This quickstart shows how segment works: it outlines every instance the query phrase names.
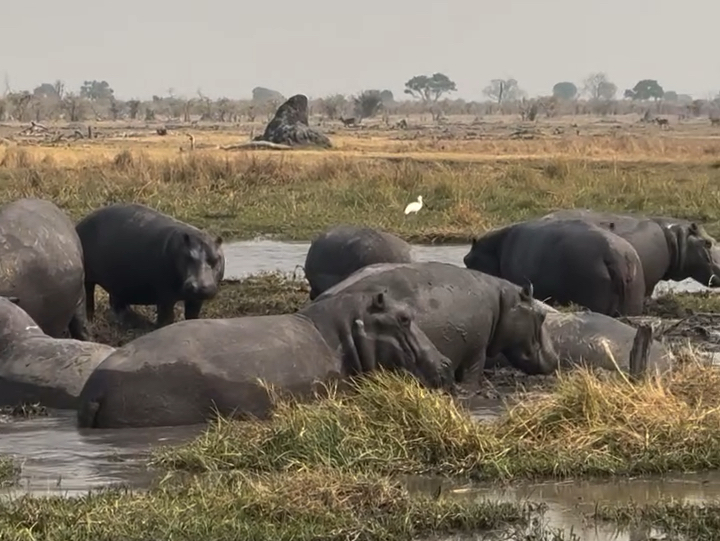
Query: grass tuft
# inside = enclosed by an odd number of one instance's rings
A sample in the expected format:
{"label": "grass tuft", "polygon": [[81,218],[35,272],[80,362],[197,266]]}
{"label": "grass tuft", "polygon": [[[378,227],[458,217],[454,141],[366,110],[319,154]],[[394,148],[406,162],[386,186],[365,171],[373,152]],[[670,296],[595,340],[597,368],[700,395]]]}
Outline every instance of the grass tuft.
{"label": "grass tuft", "polygon": [[217,420],[197,439],[183,447],[158,449],[151,462],[163,468],[196,471],[225,471],[235,469],[255,471],[293,471],[322,466],[349,471],[372,471],[388,473],[464,475],[477,479],[506,479],[524,477],[567,477],[589,475],[642,474],[720,468],[720,401],[715,390],[720,382],[720,368],[693,362],[684,364],[673,373],[634,385],[614,374],[597,375],[584,369],[560,376],[551,392],[530,395],[493,422],[477,422],[453,398],[424,388],[403,375],[379,374],[353,384],[353,392],[341,394],[333,391],[313,404],[300,404],[279,398],[273,418],[268,422]]}

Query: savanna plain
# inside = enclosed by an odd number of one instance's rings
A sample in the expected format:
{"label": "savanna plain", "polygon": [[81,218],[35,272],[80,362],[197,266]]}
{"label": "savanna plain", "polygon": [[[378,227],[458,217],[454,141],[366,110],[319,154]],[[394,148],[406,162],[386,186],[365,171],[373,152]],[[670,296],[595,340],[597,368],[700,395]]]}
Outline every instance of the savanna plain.
{"label": "savanna plain", "polygon": [[[463,489],[414,490],[407,479],[442,477],[461,487],[544,479],[617,478],[710,471],[720,468],[720,369],[710,364],[695,343],[677,341],[678,365],[670,374],[633,383],[621,374],[598,374],[583,370],[561,374],[511,400],[501,417],[487,421],[474,420],[463,404],[399,376],[381,374],[356,383],[350,394],[329,390],[313,404],[299,404],[280,397],[270,422],[217,420],[192,442],[178,447],[156,447],[148,458],[148,466],[158,473],[157,481],[145,492],[113,488],[78,498],[22,496],[0,504],[0,540],[214,539],[332,540],[359,539],[445,539],[462,534],[501,539],[548,540],[580,539],[576,533],[546,525],[544,505],[462,497]],[[281,240],[308,240],[331,224],[352,223],[381,228],[416,243],[463,243],[491,228],[563,208],[584,207],[621,212],[630,211],[698,220],[717,238],[720,232],[720,131],[703,118],[675,121],[667,130],[629,115],[611,117],[559,117],[523,123],[504,117],[449,117],[441,125],[410,117],[404,130],[378,122],[350,129],[335,121],[322,127],[333,143],[331,150],[233,150],[262,124],[181,126],[161,137],[153,124],[94,122],[95,137],[66,142],[18,135],[24,125],[0,125],[0,204],[23,197],[50,198],[76,221],[100,205],[123,201],[141,202],[223,237],[227,241],[265,237]],[[624,528],[653,528],[673,538],[720,539],[720,503],[669,501],[642,504],[601,501],[579,512],[585,520]],[[224,283],[218,297],[204,306],[203,318],[290,313],[307,302],[308,288],[304,280],[277,274],[262,274]],[[647,302],[647,316],[679,318],[719,311],[720,303],[713,293],[674,293]],[[96,340],[115,345],[126,343],[150,326],[121,331],[105,317],[98,317],[92,329]],[[0,458],[0,476],[11,485],[22,466],[12,457]],[[422,194],[425,206],[416,215],[405,216],[402,208]]]}

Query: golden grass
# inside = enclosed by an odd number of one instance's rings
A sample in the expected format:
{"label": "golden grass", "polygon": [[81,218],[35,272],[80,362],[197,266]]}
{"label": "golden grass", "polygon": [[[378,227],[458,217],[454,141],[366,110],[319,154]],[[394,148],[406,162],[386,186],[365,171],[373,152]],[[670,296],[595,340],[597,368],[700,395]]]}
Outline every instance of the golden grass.
{"label": "golden grass", "polygon": [[387,473],[431,473],[468,476],[478,479],[496,479],[654,473],[720,468],[720,399],[716,391],[720,381],[720,369],[695,360],[684,364],[671,374],[634,385],[614,375],[595,375],[585,369],[561,376],[551,392],[527,397],[493,422],[477,422],[450,397],[423,388],[415,382],[401,376],[382,374],[359,383],[352,394],[333,393],[313,404],[299,404],[278,399],[276,414],[270,422],[219,420],[200,437],[186,446],[157,451],[155,465],[194,471],[243,470],[266,471],[292,471],[321,466],[351,471],[375,471]]}

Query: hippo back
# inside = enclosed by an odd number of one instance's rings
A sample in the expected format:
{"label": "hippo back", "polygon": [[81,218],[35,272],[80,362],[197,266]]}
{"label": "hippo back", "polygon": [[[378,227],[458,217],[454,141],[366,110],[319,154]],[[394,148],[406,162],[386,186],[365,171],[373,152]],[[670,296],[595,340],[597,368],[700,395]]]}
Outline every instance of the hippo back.
{"label": "hippo back", "polygon": [[347,225],[342,225],[324,232],[314,239],[308,251],[304,267],[306,276],[311,286],[311,299],[343,280],[354,272],[369,265],[380,263],[403,263],[412,261],[410,245],[395,235],[377,230]]}
{"label": "hippo back", "polygon": [[17,296],[20,305],[46,333],[52,336],[62,336],[74,314],[84,304],[84,275],[82,246],[71,220],[52,202],[36,199],[22,199],[6,205],[0,209],[0,295]]}

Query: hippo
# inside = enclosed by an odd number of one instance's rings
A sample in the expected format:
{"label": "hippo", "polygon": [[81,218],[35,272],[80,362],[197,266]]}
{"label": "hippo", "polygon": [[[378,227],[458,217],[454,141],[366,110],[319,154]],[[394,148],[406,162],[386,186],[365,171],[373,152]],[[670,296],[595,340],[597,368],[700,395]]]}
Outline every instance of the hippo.
{"label": "hippo", "polygon": [[215,297],[224,274],[225,264],[221,237],[213,238],[201,230],[141,204],[113,204],[94,211],[79,222],[76,227],[84,251],[85,277],[85,290],[88,318],[93,319],[95,309],[94,298],[95,286],[99,285],[108,292],[111,309],[121,319],[129,314],[129,305],[157,305],[156,326],[161,327],[174,322],[174,304],[184,300],[185,319],[195,319],[199,317],[203,302]]}
{"label": "hippo", "polygon": [[26,197],[0,207],[0,295],[18,298],[20,306],[48,336],[58,338],[69,334],[73,339],[90,340],[85,309],[83,250],[73,223],[63,211],[50,201]]}
{"label": "hippo", "polygon": [[592,211],[587,209],[568,209],[554,212],[543,217],[544,220],[555,220],[578,219],[609,229],[629,242],[635,249],[643,265],[645,284],[645,296],[651,296],[658,282],[664,280],[680,281],[689,278],[709,287],[720,287],[720,247],[701,225],[695,222],[667,217],[649,217],[633,214],[618,214]]}
{"label": "hippo", "polygon": [[293,314],[182,321],[159,329],[130,342],[107,357],[89,377],[81,393],[78,423],[81,428],[107,428],[189,425],[202,423],[218,413],[222,415],[266,419],[272,410],[272,397],[262,382],[283,393],[289,393],[298,399],[309,398],[318,383],[343,380],[382,368],[408,371],[430,388],[445,388],[454,393],[449,360],[440,354],[414,322],[411,309],[381,290],[375,293],[338,295],[309,305]]}
{"label": "hippo", "polygon": [[30,316],[18,305],[18,297],[0,297],[0,405],[7,406],[38,402],[47,407],[61,409],[76,409],[79,395],[88,376],[115,349],[107,345],[73,339],[53,338],[44,333]]}
{"label": "hippo", "polygon": [[[619,369],[627,372],[629,368],[629,359],[637,329],[630,325],[605,315],[593,312],[560,312],[556,310],[549,310],[545,322],[545,328],[559,357],[561,368],[575,368],[583,365],[613,371]],[[647,367],[648,373],[660,374],[672,368],[674,355],[660,342],[654,339],[651,344]],[[506,367],[510,364],[499,355],[487,367]],[[605,341],[616,362],[610,358],[602,344]]]}
{"label": "hippo", "polygon": [[642,264],[636,251],[628,241],[601,227],[581,220],[533,220],[514,224],[494,230],[473,241],[470,251],[464,258],[465,267],[504,278],[519,285],[529,280],[534,285],[536,296],[555,305],[577,304],[593,311],[611,316],[640,315],[643,307],[645,284]]}
{"label": "hippo", "polygon": [[442,354],[452,362],[456,382],[476,384],[487,359],[501,353],[518,369],[529,374],[551,374],[557,367],[557,357],[543,328],[544,313],[533,306],[532,288],[521,288],[505,280],[450,264],[437,262],[375,264],[363,268],[318,296],[313,302],[319,302],[336,295],[352,292],[371,292],[384,287],[396,298],[408,304],[415,312],[417,324]]}
{"label": "hippo", "polygon": [[313,300],[324,291],[338,283],[357,270],[369,265],[379,263],[412,263],[411,246],[397,236],[370,228],[347,225],[340,225],[323,232],[313,240],[307,254],[304,269],[306,277],[311,287],[309,300]]}

